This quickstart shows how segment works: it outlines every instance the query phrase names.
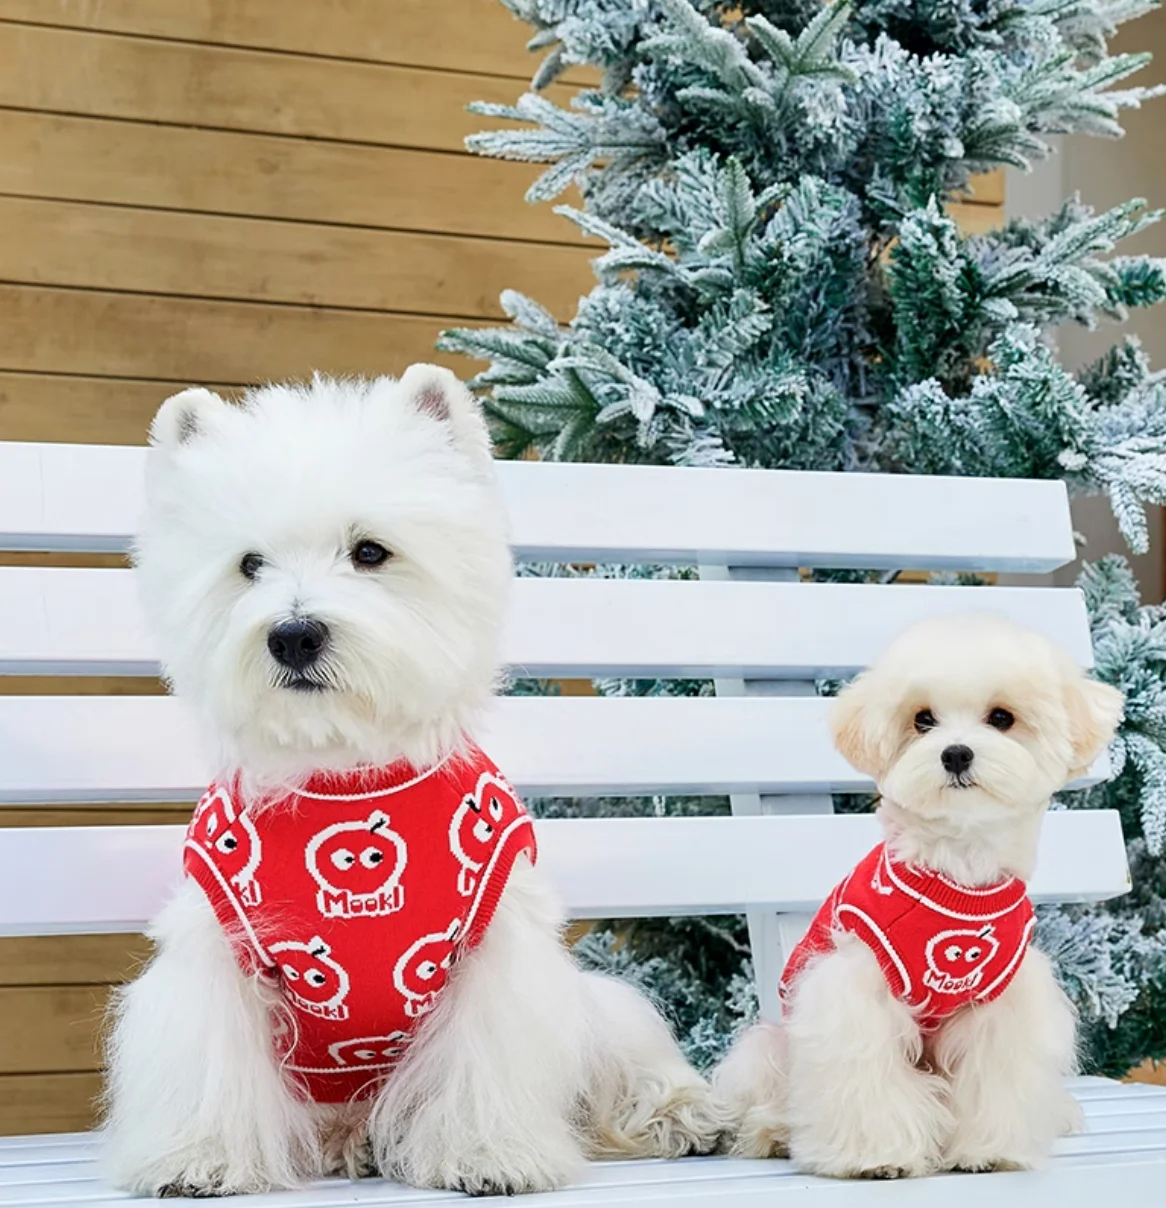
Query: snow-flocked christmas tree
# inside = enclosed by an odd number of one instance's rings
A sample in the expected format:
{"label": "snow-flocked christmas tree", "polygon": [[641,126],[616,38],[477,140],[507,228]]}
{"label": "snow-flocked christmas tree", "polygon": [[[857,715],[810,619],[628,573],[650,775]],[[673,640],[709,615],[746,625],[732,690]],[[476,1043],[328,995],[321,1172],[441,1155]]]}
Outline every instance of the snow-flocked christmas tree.
{"label": "snow-flocked christmas tree", "polygon": [[[512,327],[445,333],[444,345],[493,362],[478,378],[501,453],[561,459],[1064,478],[1075,492],[1106,493],[1129,546],[1146,549],[1145,504],[1166,504],[1166,385],[1130,338],[1078,374],[1059,365],[1049,333],[1059,324],[1115,317],[1166,298],[1166,266],[1153,258],[1112,254],[1118,242],[1159,217],[1137,200],[1100,214],[1072,198],[1046,220],[1014,222],[988,236],[964,237],[948,212],[975,173],[1003,165],[1030,166],[1054,132],[1118,136],[1120,112],[1151,97],[1151,90],[1117,86],[1144,64],[1146,56],[1108,54],[1107,37],[1153,6],[1140,0],[675,0],[501,0],[536,30],[532,48],[547,50],[530,92],[512,107],[479,105],[477,111],[525,124],[468,140],[479,153],[549,164],[527,197],[544,201],[579,183],[585,205],[559,211],[610,248],[594,261],[598,284],[564,328],[531,298],[503,294]],[[1093,620],[1098,674],[1127,693],[1127,715],[1115,748],[1118,778],[1063,804],[1122,809],[1135,878],[1134,895],[1100,907],[1044,911],[1040,936],[1082,1012],[1094,1063],[1113,1072],[1166,1051],[1166,607],[1141,607],[1129,567],[1111,557],[1082,576]],[[580,947],[592,961],[636,976],[670,1004],[691,1054],[711,1059],[752,1006],[743,922],[686,919],[588,935]],[[538,91],[574,64],[601,68],[603,82],[560,109]],[[710,811],[709,801],[604,802],[555,809]],[[708,684],[600,684],[606,692],[705,692]]]}

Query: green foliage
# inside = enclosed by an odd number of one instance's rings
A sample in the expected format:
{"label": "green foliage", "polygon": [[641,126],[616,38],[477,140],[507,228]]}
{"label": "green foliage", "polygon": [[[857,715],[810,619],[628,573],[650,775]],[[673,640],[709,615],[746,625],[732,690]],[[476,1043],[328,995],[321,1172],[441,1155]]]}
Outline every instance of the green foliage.
{"label": "green foliage", "polygon": [[[1131,339],[1075,374],[1059,364],[1049,330],[1065,323],[1093,325],[1166,298],[1166,264],[1120,252],[1122,242],[1161,217],[1137,199],[1098,214],[1073,197],[1046,219],[1016,221],[986,235],[964,236],[949,212],[977,171],[1002,165],[1026,167],[1049,152],[1048,134],[1120,135],[1120,116],[1159,92],[1128,84],[1148,56],[1108,53],[1107,42],[1119,25],[1151,9],[1145,0],[557,0],[502,0],[535,30],[531,47],[545,54],[531,91],[513,106],[476,107],[519,124],[471,137],[474,151],[548,165],[527,196],[545,200],[578,183],[585,204],[558,212],[607,247],[594,260],[597,283],[566,326],[521,294],[503,294],[509,327],[445,332],[441,344],[490,362],[476,380],[503,455],[684,465],[729,465],[1064,479],[1075,492],[1105,494],[1131,548],[1147,548],[1146,505],[1166,504],[1166,386]],[[1125,564],[1105,559],[1082,577],[1093,620],[1098,675],[1125,691],[1128,711],[1114,750],[1118,778],[1065,803],[1121,810],[1136,878],[1133,896],[1101,907],[1042,910],[1041,934],[1082,1014],[1093,1061],[1113,1071],[1166,1048],[1166,611],[1140,605]],[[690,1053],[709,1060],[751,1009],[741,921],[671,921],[593,935],[583,949],[597,966],[633,972],[670,1004]],[[722,801],[539,803],[548,812],[695,812],[725,808]],[[575,63],[600,68],[603,82],[562,109],[538,91]],[[603,692],[705,692],[708,684],[603,683]],[[859,796],[839,808],[868,808]]]}

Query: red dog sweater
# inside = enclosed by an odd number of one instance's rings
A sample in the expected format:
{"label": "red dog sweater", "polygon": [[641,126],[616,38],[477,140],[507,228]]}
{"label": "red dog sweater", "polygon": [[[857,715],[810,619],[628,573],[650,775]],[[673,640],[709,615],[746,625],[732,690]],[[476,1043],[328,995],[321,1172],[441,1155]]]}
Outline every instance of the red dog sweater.
{"label": "red dog sweater", "polygon": [[780,994],[786,1004],[797,977],[814,956],[833,949],[837,932],[856,934],[874,953],[893,993],[916,1010],[921,1027],[931,1029],[969,1002],[988,1002],[999,996],[1012,980],[1028,947],[1035,920],[1024,882],[1012,878],[991,886],[971,888],[954,883],[936,871],[894,860],[884,843],[869,853],[834,891],[815,916],[805,937],[792,952],[781,977]]}
{"label": "red dog sweater", "polygon": [[184,868],[206,894],[245,971],[273,978],[291,1011],[288,1021],[276,1020],[276,1043],[285,1067],[296,1074],[316,1102],[338,1102],[373,1092],[406,1047],[418,1022],[433,1008],[453,962],[482,940],[519,853],[537,856],[532,823],[515,793],[485,754],[475,748],[421,773],[404,764],[343,774],[319,774],[298,790],[253,812],[234,786],[213,785],[199,803],[185,838]]}

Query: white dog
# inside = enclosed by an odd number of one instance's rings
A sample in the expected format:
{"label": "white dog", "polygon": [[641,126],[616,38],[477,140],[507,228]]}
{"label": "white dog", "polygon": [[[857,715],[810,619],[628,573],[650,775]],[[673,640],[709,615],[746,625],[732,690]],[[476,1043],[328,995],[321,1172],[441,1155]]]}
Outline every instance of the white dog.
{"label": "white dog", "polygon": [[942,1169],[1031,1168],[1047,1156],[1054,1137],[1075,1127],[1078,1112],[1062,1081],[1075,1067],[1075,1014],[1043,954],[1028,945],[1033,917],[1023,883],[1032,873],[1041,823],[1052,793],[1087,768],[1112,735],[1123,707],[1117,690],[1086,678],[1067,656],[1041,637],[994,617],[977,615],[927,622],[905,633],[874,666],[841,693],[831,715],[836,745],[853,765],[877,781],[885,841],[836,889],[787,963],[782,988],[784,1021],[758,1025],[743,1035],[715,1075],[714,1084],[736,1120],[735,1153],[753,1157],[790,1155],[808,1172],[841,1177],[910,1177]]}
{"label": "white dog", "polygon": [[398,381],[314,381],[309,387],[264,387],[234,407],[207,390],[189,389],[165,402],[152,425],[146,513],[135,559],[143,598],[174,687],[197,711],[212,742],[218,773],[187,834],[185,883],[151,928],[157,955],[117,1002],[109,1055],[105,1162],[112,1181],[137,1193],[224,1194],[291,1186],[322,1173],[378,1171],[418,1185],[494,1194],[552,1188],[576,1176],[583,1156],[676,1156],[713,1147],[719,1130],[707,1085],[688,1067],[661,1017],[628,985],[579,971],[562,944],[560,911],[534,864],[530,821],[500,774],[467,737],[492,692],[498,643],[512,573],[504,516],[485,427],[471,394],[446,370],[417,364]]}

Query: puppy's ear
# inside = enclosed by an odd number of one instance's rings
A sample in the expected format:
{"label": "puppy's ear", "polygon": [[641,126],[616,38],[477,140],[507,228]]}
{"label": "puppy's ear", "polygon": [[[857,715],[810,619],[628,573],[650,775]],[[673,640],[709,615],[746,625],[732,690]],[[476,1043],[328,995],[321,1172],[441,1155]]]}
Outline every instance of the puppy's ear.
{"label": "puppy's ear", "polygon": [[432,364],[418,363],[408,367],[400,379],[399,384],[410,403],[419,412],[432,417],[447,425],[457,444],[467,452],[489,457],[491,453],[489,435],[476,398],[451,370]]}
{"label": "puppy's ear", "polygon": [[1065,689],[1065,701],[1068,714],[1074,765],[1070,770],[1071,778],[1083,774],[1110,741],[1123,714],[1124,699],[1119,689],[1086,677],[1075,665],[1068,668]]}
{"label": "puppy's ear", "polygon": [[208,431],[230,405],[219,396],[206,388],[189,388],[165,400],[156,414],[150,429],[150,443],[159,448],[172,449],[190,442]]}
{"label": "puppy's ear", "polygon": [[870,672],[864,672],[842,690],[834,701],[829,714],[829,721],[835,746],[853,767],[877,780],[883,771],[878,730],[874,722],[873,710],[877,708],[876,693]]}

